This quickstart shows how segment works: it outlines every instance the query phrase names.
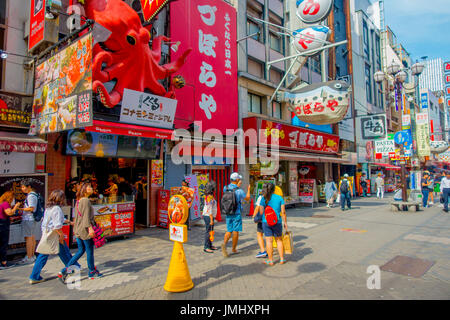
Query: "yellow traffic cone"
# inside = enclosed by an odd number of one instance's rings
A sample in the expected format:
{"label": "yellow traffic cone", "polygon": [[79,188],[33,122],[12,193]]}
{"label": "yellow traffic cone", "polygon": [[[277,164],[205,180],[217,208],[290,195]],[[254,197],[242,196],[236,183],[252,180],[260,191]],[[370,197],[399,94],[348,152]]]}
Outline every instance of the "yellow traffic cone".
{"label": "yellow traffic cone", "polygon": [[174,246],[170,264],[166,281],[164,288],[166,291],[173,292],[183,292],[192,289],[194,285],[191,279],[185,255],[182,243],[178,242],[174,242]]}

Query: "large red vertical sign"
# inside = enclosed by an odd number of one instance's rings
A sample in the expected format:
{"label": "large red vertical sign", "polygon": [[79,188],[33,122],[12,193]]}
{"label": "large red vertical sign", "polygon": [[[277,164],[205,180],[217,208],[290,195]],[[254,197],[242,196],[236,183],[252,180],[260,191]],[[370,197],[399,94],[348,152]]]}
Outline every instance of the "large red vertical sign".
{"label": "large red vertical sign", "polygon": [[[186,86],[176,92],[176,98],[178,102],[175,124],[175,128],[185,128],[194,121],[202,121],[202,131],[214,128],[219,130],[226,135],[226,129],[237,129],[238,123],[237,59],[236,26],[236,9],[222,0],[186,0],[170,3],[170,34],[172,42],[180,41],[184,47],[194,48],[187,60],[186,64],[178,71],[186,80]],[[179,57],[183,52],[171,52],[173,61]]]}
{"label": "large red vertical sign", "polygon": [[31,50],[44,39],[45,17],[45,0],[31,0],[30,7],[30,16],[29,31],[28,50]]}

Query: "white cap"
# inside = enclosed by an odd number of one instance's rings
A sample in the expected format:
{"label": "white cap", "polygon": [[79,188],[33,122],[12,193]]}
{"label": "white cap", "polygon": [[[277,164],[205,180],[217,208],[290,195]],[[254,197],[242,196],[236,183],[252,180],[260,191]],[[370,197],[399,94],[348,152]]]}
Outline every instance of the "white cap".
{"label": "white cap", "polygon": [[346,178],[350,176],[348,174],[344,174],[345,179]]}
{"label": "white cap", "polygon": [[235,172],[231,174],[230,178],[232,181],[241,180],[242,180],[242,176],[236,172]]}

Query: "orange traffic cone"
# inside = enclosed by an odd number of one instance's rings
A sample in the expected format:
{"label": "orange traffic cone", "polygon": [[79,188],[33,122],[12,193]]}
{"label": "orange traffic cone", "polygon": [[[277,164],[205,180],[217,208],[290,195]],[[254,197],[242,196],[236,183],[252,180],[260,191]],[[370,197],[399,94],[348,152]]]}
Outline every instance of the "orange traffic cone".
{"label": "orange traffic cone", "polygon": [[174,246],[170,264],[166,281],[164,288],[166,291],[173,292],[184,292],[190,290],[194,287],[189,271],[182,243],[178,242],[174,242]]}
{"label": "orange traffic cone", "polygon": [[254,211],[254,204],[253,199],[251,199],[250,208],[248,216],[252,216]]}

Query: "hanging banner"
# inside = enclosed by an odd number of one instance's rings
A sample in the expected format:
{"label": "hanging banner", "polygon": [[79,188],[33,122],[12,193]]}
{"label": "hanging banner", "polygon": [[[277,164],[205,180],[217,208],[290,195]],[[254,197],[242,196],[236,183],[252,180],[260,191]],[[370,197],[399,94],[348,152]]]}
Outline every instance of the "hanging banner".
{"label": "hanging banner", "polygon": [[403,114],[402,117],[402,130],[407,130],[411,128],[411,116],[408,114]]}
{"label": "hanging banner", "polygon": [[189,175],[184,177],[187,182],[188,182],[189,186],[189,188],[193,189],[194,193],[193,194],[192,204],[189,210],[190,213],[189,218],[192,221],[199,219],[202,217],[202,213],[200,209],[200,202],[199,189],[197,177],[196,175]]}
{"label": "hanging banner", "polygon": [[42,134],[62,131],[89,126],[93,125],[92,100],[92,33],[89,33],[56,54],[41,64],[36,66],[34,88],[33,114],[36,127],[30,127],[30,134]]}
{"label": "hanging banner", "polygon": [[30,51],[42,41],[44,40],[45,24],[45,14],[46,0],[31,0],[30,11],[29,32],[28,47],[28,51]]}
{"label": "hanging banner", "polygon": [[151,186],[154,187],[162,187],[163,183],[163,160],[152,160],[151,163]]}
{"label": "hanging banner", "polygon": [[430,156],[430,141],[428,113],[417,113],[416,116],[416,133],[417,149],[417,153],[419,157]]}
{"label": "hanging banner", "polygon": [[[187,85],[177,91],[177,99],[179,103],[176,115],[175,128],[187,128],[194,121],[202,121],[201,132],[214,128],[220,130],[222,134],[226,134],[227,129],[238,129],[237,52],[237,26],[236,9],[224,1],[198,0],[183,0],[170,3],[170,21],[171,38],[179,40],[187,47],[194,48],[189,57],[189,62],[180,69]],[[179,52],[171,52],[171,60],[176,59],[182,54]]]}

